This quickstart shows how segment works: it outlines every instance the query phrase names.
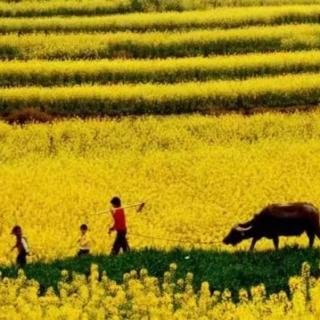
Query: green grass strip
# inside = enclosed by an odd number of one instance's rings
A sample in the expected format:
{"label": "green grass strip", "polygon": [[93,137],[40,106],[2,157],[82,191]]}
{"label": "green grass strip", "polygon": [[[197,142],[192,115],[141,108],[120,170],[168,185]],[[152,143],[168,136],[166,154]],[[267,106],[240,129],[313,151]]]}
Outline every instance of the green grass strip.
{"label": "green grass strip", "polygon": [[[241,252],[231,253],[220,251],[191,250],[175,249],[169,252],[153,249],[146,249],[139,251],[133,251],[127,254],[116,257],[96,256],[81,258],[69,258],[47,263],[39,262],[27,265],[25,272],[28,278],[32,278],[39,281],[43,294],[48,287],[57,288],[61,275],[61,270],[68,270],[71,276],[73,272],[85,274],[89,274],[91,264],[96,263],[101,271],[106,271],[108,276],[119,283],[123,282],[123,274],[133,270],[148,269],[150,275],[162,278],[165,271],[169,270],[169,264],[175,262],[178,266],[175,279],[186,277],[187,272],[192,272],[194,276],[194,289],[199,290],[202,281],[209,281],[210,289],[222,291],[227,288],[231,290],[235,299],[237,299],[238,291],[242,288],[248,289],[262,283],[266,285],[267,295],[283,290],[289,293],[288,282],[290,277],[300,274],[302,263],[306,261],[311,265],[312,275],[319,276],[318,262],[320,257],[318,249],[299,249],[295,247],[287,247],[278,251],[250,252]],[[14,267],[1,267],[2,276],[15,277],[18,272]]]}

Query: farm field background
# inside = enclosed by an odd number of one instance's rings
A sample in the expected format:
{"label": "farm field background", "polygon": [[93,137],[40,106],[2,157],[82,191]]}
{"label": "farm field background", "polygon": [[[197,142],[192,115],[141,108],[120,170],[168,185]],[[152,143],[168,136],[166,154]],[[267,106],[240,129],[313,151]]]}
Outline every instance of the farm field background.
{"label": "farm field background", "polygon": [[0,2],[0,113],[4,118],[21,109],[34,108],[55,116],[101,116],[159,114],[178,114],[196,112],[210,114],[228,110],[246,112],[261,107],[269,109],[284,109],[316,107],[319,103],[319,94],[320,4],[316,1],[261,1],[249,0],[227,1],[194,0],[158,1],[123,0],[111,1],[42,1]]}
{"label": "farm field background", "polygon": [[[4,1],[0,2],[0,218],[0,314],[6,319],[123,319],[285,319],[320,319],[319,240],[315,249],[306,249],[307,237],[281,238],[279,252],[271,252],[272,241],[261,240],[255,253],[247,253],[249,242],[245,241],[235,248],[222,245],[222,239],[234,224],[245,221],[271,202],[309,201],[320,207],[319,167],[320,135],[320,113],[317,109],[320,99],[320,4],[318,0],[67,0],[23,0],[18,2]],[[106,232],[112,221],[109,215],[93,215],[97,211],[108,208],[108,200],[117,193],[126,203],[147,201],[143,213],[128,210],[129,239],[133,252],[116,258],[108,257],[113,240]],[[14,254],[8,252],[13,240],[9,233],[14,224],[21,224],[32,249],[24,275],[13,268]],[[92,256],[79,261],[75,257],[81,223],[88,223],[93,240]],[[20,110],[22,117],[29,115],[58,120],[42,124],[10,125],[5,120],[18,119]],[[266,112],[247,117],[240,113],[253,113],[258,109]],[[301,109],[310,109],[304,113],[289,113]]]}

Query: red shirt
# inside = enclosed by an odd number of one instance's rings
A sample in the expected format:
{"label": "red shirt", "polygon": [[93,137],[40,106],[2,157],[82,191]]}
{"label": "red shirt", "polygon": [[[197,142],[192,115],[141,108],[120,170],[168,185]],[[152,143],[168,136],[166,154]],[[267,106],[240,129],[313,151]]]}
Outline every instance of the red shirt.
{"label": "red shirt", "polygon": [[113,212],[114,226],[113,224],[112,230],[121,231],[125,231],[126,229],[126,224],[125,213],[123,208],[115,208]]}

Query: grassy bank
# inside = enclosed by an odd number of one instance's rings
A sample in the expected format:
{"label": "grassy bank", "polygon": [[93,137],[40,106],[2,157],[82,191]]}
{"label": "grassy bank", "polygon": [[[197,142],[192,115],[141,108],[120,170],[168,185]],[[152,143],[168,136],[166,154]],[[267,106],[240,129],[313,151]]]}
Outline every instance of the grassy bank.
{"label": "grassy bank", "polygon": [[[188,272],[192,272],[194,276],[194,288],[198,290],[202,282],[208,281],[212,290],[222,290],[229,288],[235,297],[241,288],[250,288],[264,282],[268,294],[275,293],[281,290],[289,292],[288,283],[289,278],[300,273],[302,262],[307,261],[311,266],[312,275],[320,276],[319,265],[320,252],[316,249],[303,249],[296,247],[286,247],[278,251],[267,251],[251,252],[241,251],[230,253],[225,251],[203,250],[186,250],[178,248],[167,252],[154,249],[144,249],[116,257],[104,256],[94,256],[82,258],[71,257],[48,263],[37,262],[27,265],[25,270],[27,277],[37,280],[41,285],[43,291],[50,286],[56,288],[61,276],[61,270],[68,270],[71,278],[71,272],[89,274],[91,264],[98,264],[99,270],[107,272],[108,277],[120,283],[123,279],[123,274],[133,270],[147,269],[150,275],[162,278],[164,273],[172,262],[178,264],[177,278],[184,278]],[[0,267],[3,276],[16,277],[17,271],[14,267]]]}

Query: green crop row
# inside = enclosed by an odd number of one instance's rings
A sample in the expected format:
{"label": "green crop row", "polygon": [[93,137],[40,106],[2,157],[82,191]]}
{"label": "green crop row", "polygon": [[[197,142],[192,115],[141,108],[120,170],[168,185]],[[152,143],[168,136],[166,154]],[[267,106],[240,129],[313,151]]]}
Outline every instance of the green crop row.
{"label": "green crop row", "polygon": [[200,30],[184,32],[151,32],[142,34],[129,32],[107,33],[100,33],[90,34],[86,33],[72,34],[30,34],[26,35],[8,34],[0,37],[0,59],[84,59],[107,58],[141,58],[197,56],[202,55],[207,56],[219,54],[235,54],[254,52],[292,51],[306,49],[320,48],[320,24],[303,24],[301,25],[291,25],[260,27],[254,27],[224,30]]}
{"label": "green crop row", "polygon": [[5,113],[27,107],[39,108],[43,111],[65,115],[90,115],[94,116],[101,115],[153,114],[171,114],[197,112],[209,112],[218,109],[231,109],[263,107],[285,107],[318,105],[320,101],[320,74],[302,74],[263,78],[257,78],[241,81],[234,80],[230,81],[193,82],[176,84],[160,85],[151,84],[127,85],[94,86],[56,87],[47,88],[35,87],[13,88],[0,88],[0,112]]}
{"label": "green crop row", "polygon": [[179,11],[201,9],[206,9],[225,6],[231,7],[236,6],[259,6],[301,4],[319,4],[319,0],[160,0],[81,0],[57,0],[45,1],[29,0],[27,1],[0,1],[0,16],[5,17],[24,17],[64,15],[100,15],[130,12],[170,11]]}
{"label": "green crop row", "polygon": [[320,5],[300,6],[294,6],[289,6],[236,8],[218,8],[213,10],[201,11],[170,12],[160,13],[136,13],[132,14],[88,17],[54,17],[32,18],[0,18],[0,33],[20,32],[20,33],[43,32],[85,32],[126,31],[126,30],[143,32],[153,30],[163,31],[168,30],[199,28],[229,28],[253,25],[274,25],[288,23],[316,23],[320,22]]}
{"label": "green crop row", "polygon": [[255,54],[211,57],[207,58],[202,57],[169,59],[139,60],[108,60],[52,61],[37,60],[23,61],[6,61],[0,62],[0,86],[60,86],[90,83],[98,83],[103,84],[125,82],[137,83],[141,82],[170,83],[192,81],[204,81],[216,79],[242,79],[252,77],[290,73],[320,72],[320,51],[308,51],[304,52],[281,52],[265,54]]}

